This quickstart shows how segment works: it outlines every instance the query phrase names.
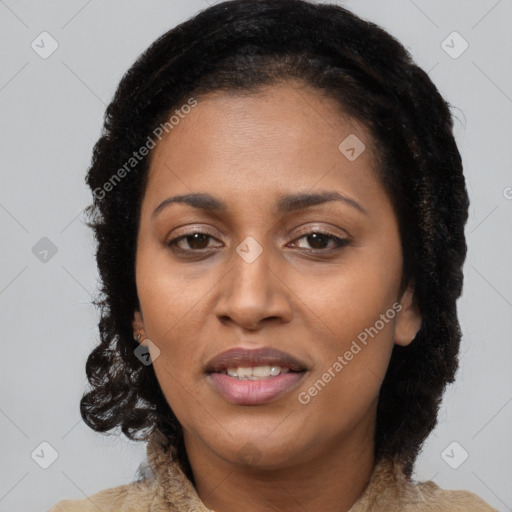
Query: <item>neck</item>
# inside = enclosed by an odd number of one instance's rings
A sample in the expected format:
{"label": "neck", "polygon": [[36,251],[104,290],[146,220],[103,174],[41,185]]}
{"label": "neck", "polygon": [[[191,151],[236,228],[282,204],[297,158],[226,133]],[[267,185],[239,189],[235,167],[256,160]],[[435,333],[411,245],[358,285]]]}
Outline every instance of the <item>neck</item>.
{"label": "neck", "polygon": [[348,438],[336,439],[309,457],[302,455],[302,461],[294,465],[276,468],[271,470],[231,463],[216,455],[200,441],[186,433],[185,442],[197,492],[200,498],[209,509],[225,512],[239,512],[241,506],[245,512],[279,511],[286,512],[327,510],[338,512],[348,512],[368,484],[375,462],[374,456],[373,429],[364,429],[359,428]]}

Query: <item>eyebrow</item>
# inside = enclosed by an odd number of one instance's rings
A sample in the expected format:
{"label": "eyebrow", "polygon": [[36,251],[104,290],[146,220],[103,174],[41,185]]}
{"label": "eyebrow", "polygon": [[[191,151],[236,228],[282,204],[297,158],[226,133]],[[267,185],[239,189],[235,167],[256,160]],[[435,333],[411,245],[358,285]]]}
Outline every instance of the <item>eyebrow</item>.
{"label": "eyebrow", "polygon": [[[328,202],[337,201],[341,202],[352,207],[365,215],[369,215],[366,209],[361,206],[357,201],[343,194],[333,191],[320,191],[322,192],[287,194],[278,196],[276,204],[276,209],[278,213],[287,213],[303,209]],[[227,204],[221,200],[206,193],[192,193],[190,194],[178,195],[170,197],[166,199],[156,207],[152,214],[153,219],[161,210],[170,205],[176,203],[183,203],[198,209],[205,210],[224,212],[228,210]]]}

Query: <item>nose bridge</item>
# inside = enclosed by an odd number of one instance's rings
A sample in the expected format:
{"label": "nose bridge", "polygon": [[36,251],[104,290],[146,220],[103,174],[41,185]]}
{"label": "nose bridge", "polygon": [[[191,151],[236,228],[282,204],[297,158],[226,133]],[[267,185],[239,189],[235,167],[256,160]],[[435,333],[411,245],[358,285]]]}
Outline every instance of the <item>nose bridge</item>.
{"label": "nose bridge", "polygon": [[217,306],[217,315],[227,317],[240,324],[254,325],[264,318],[273,317],[289,318],[290,308],[285,291],[286,287],[282,286],[275,272],[269,269],[276,263],[272,263],[272,251],[265,248],[252,237],[248,237],[237,247],[232,259],[232,267],[222,289],[222,296]]}
{"label": "nose bridge", "polygon": [[232,271],[230,296],[246,303],[262,304],[268,303],[273,286],[271,281],[276,278],[273,273],[269,271],[269,257],[271,252],[268,248],[264,248],[257,240],[252,237],[247,237],[236,249],[236,254],[233,255],[232,262]]}

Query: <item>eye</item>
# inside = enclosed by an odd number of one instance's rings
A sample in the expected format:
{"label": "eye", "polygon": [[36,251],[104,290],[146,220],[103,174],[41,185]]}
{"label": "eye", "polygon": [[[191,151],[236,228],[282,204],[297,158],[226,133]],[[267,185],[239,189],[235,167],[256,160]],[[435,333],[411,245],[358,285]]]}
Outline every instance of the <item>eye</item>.
{"label": "eye", "polygon": [[[314,230],[303,234],[291,244],[303,249],[313,251],[321,251],[328,252],[338,250],[347,245],[349,240],[340,238],[329,233],[318,230]],[[166,244],[177,252],[186,253],[199,252],[207,249],[216,248],[209,245],[210,240],[215,238],[207,233],[197,231],[174,238]],[[302,247],[296,243],[302,239],[306,240],[310,247]]]}
{"label": "eye", "polygon": [[[299,240],[306,239],[310,247],[299,247],[308,250],[318,251],[317,250],[325,251],[336,250],[340,249],[350,242],[346,239],[342,239],[336,236],[329,233],[317,230],[315,230],[304,234],[300,237],[295,240]],[[332,243],[330,248],[324,245]]]}
{"label": "eye", "polygon": [[170,247],[176,247],[178,251],[185,252],[198,251],[210,248],[208,246],[210,239],[213,239],[213,236],[207,233],[199,232],[195,232],[186,234],[171,240],[166,244]]}

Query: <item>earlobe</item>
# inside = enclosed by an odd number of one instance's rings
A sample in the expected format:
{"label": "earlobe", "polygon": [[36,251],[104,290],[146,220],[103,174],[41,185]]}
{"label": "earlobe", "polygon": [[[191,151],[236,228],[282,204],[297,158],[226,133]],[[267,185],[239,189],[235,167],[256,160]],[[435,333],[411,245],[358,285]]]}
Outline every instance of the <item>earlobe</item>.
{"label": "earlobe", "polygon": [[140,341],[144,339],[144,322],[142,316],[142,315],[139,311],[135,311],[133,317],[132,324],[133,332],[133,336],[136,341]]}
{"label": "earlobe", "polygon": [[402,346],[407,346],[412,342],[420,328],[421,328],[422,318],[417,305],[414,300],[414,288],[410,285],[404,292],[400,301],[402,307],[396,317],[395,328],[395,343]]}

